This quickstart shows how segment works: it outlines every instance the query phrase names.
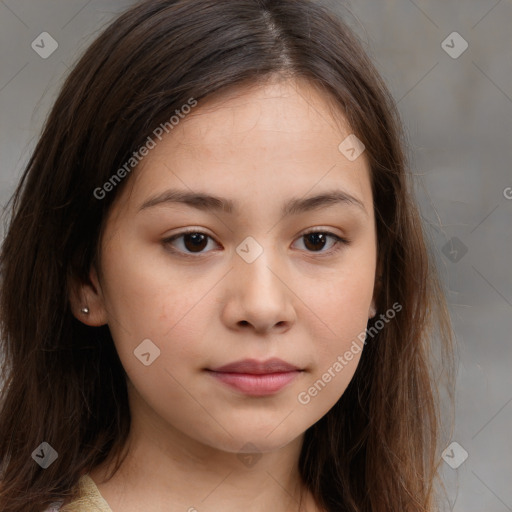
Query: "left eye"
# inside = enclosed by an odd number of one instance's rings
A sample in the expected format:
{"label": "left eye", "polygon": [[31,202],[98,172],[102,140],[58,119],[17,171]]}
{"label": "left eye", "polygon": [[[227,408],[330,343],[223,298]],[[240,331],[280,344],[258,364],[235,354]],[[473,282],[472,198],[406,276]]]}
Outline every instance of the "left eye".
{"label": "left eye", "polygon": [[[313,231],[308,233],[303,234],[298,240],[302,240],[308,252],[315,252],[328,253],[333,252],[340,248],[340,245],[348,245],[348,240],[342,238],[330,232],[320,231]],[[330,238],[332,242],[329,250],[323,250]]]}
{"label": "left eye", "polygon": [[[204,251],[208,246],[209,241],[213,241],[212,237],[200,231],[190,231],[177,234],[163,240],[164,245],[169,246],[171,251],[179,253],[185,256],[193,254],[201,254],[210,251]],[[297,239],[303,242],[306,252],[326,253],[330,253],[340,249],[342,245],[348,245],[349,241],[330,232],[322,231],[313,231],[302,235]],[[324,251],[326,245],[331,247]],[[181,243],[176,244],[177,240]]]}

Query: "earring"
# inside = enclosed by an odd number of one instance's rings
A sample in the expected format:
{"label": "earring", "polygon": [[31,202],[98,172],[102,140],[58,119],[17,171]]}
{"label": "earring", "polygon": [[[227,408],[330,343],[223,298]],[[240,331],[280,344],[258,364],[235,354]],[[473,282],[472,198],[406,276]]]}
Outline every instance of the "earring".
{"label": "earring", "polygon": [[81,308],[81,311],[82,313],[87,315],[88,313],[89,315],[89,309],[86,305],[85,307]]}

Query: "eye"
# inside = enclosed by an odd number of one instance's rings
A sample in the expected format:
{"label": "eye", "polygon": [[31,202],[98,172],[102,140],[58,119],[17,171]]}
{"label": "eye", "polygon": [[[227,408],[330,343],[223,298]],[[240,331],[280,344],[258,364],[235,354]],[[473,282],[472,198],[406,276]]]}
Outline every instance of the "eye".
{"label": "eye", "polygon": [[[325,254],[331,254],[343,248],[343,245],[349,245],[349,240],[348,240],[328,231],[316,230],[318,231],[310,231],[302,235],[298,240],[303,241],[303,244],[307,252],[315,252]],[[331,248],[324,250],[326,246]],[[328,243],[330,239],[332,243]]]}
{"label": "eye", "polygon": [[190,230],[188,231],[179,233],[163,240],[164,245],[169,247],[172,252],[182,253],[182,255],[187,256],[191,254],[199,254],[203,253],[205,248],[208,247],[208,242],[214,239],[205,233],[195,230]]}
{"label": "eye", "polygon": [[[176,234],[163,240],[162,243],[172,251],[186,257],[196,254],[203,254],[209,252],[205,250],[208,246],[210,241],[214,241],[212,237],[203,232],[194,229]],[[307,252],[319,253],[327,255],[336,252],[341,249],[343,245],[349,245],[350,241],[331,232],[318,230],[316,231],[310,231],[300,236],[298,240],[303,242],[304,247]],[[327,245],[329,250],[324,250]]]}

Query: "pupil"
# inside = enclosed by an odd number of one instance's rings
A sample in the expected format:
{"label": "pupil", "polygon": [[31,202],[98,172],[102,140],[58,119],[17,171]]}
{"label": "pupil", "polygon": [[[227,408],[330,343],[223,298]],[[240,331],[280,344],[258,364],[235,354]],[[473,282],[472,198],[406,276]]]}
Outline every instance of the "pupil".
{"label": "pupil", "polygon": [[[207,238],[204,234],[198,233],[194,233],[190,234],[186,234],[184,238],[184,243],[187,249],[193,252],[199,252],[205,248],[207,242]],[[187,241],[191,241],[192,245],[188,244]]]}
{"label": "pupil", "polygon": [[[321,249],[324,247],[326,239],[325,235],[321,233],[311,233],[307,235],[306,236],[306,242],[305,244],[308,249],[312,249],[311,245],[315,246],[316,244],[320,244],[320,247],[316,247],[316,249]],[[310,241],[314,241],[313,242],[312,244],[307,243]],[[315,247],[312,248],[315,249]]]}
{"label": "pupil", "polygon": [[[203,234],[199,233],[193,233],[191,234],[186,234],[184,237],[184,242],[187,249],[192,252],[199,252],[203,250],[206,246],[207,241],[207,237]],[[308,249],[313,250],[321,250],[325,246],[326,238],[324,234],[320,233],[312,233],[305,236],[306,242],[305,244]]]}

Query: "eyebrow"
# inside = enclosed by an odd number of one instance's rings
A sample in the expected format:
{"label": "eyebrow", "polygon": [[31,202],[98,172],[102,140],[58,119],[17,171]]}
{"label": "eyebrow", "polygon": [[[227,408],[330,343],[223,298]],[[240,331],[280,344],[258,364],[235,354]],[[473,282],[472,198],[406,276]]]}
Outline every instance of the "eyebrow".
{"label": "eyebrow", "polygon": [[[230,199],[199,192],[192,192],[176,189],[169,189],[158,195],[149,199],[142,204],[139,211],[157,206],[175,203],[182,203],[194,208],[204,211],[222,211],[231,214],[238,212],[240,207],[239,203]],[[358,208],[367,215],[369,215],[362,201],[350,194],[342,190],[332,190],[314,196],[299,198],[293,198],[286,202],[282,207],[281,213],[282,217],[290,216],[339,204],[343,204]]]}

